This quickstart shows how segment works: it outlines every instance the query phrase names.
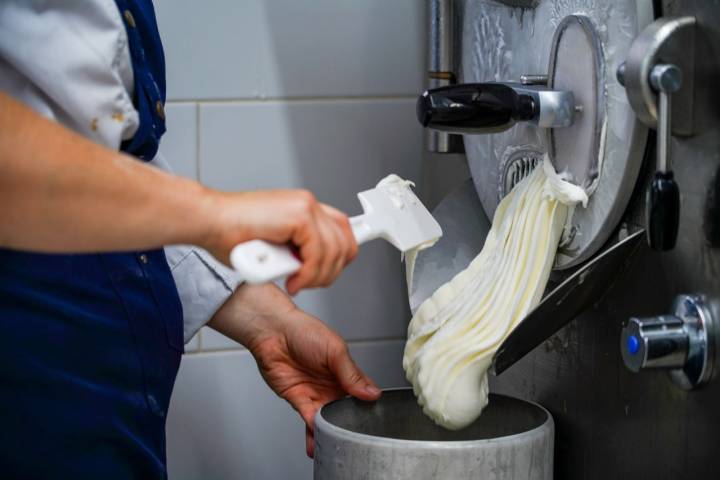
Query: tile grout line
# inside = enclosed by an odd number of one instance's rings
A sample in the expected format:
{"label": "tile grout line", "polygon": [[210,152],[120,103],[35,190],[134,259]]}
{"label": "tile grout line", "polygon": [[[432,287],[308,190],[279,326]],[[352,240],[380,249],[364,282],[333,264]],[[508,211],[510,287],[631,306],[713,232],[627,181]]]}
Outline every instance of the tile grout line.
{"label": "tile grout line", "polygon": [[[200,124],[201,120],[200,111],[200,106],[198,102],[194,102],[196,123],[194,132],[196,141],[195,150],[195,173],[197,182],[201,182],[201,163],[200,159],[201,153],[201,131]],[[204,351],[203,348],[202,327],[197,331],[198,341],[198,345],[196,351],[191,353],[199,353]]]}
{"label": "tile grout line", "polygon": [[[397,342],[403,342],[407,339],[403,337],[378,337],[380,338],[353,340],[347,342],[348,347],[357,346],[366,346],[376,344],[387,344]],[[185,355],[206,354],[242,352],[249,352],[246,348],[239,344],[237,346],[208,349],[203,349],[201,339],[197,350],[186,352]]]}
{"label": "tile grout line", "polygon": [[408,94],[406,95],[368,96],[330,96],[286,97],[272,97],[264,98],[250,97],[246,98],[240,97],[214,98],[192,98],[172,99],[168,100],[169,104],[195,103],[199,106],[205,104],[209,105],[220,104],[265,104],[288,103],[319,102],[357,102],[370,101],[374,102],[383,101],[408,100],[416,100],[417,94]]}

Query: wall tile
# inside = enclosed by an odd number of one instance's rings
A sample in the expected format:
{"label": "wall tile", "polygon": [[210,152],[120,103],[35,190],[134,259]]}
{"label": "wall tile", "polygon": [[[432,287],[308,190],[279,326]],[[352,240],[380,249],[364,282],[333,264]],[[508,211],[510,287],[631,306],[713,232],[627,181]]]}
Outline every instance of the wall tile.
{"label": "wall tile", "polygon": [[205,326],[201,331],[202,335],[202,342],[201,347],[202,351],[228,350],[229,349],[239,349],[243,348],[241,345],[213,329]]}
{"label": "wall tile", "polygon": [[[254,360],[246,350],[184,356],[173,396],[167,425],[169,476],[175,480],[192,479],[221,479],[244,478],[256,480],[298,479],[312,479],[312,462],[305,456],[304,425],[292,408],[269,390],[258,373]],[[384,387],[404,386],[403,372],[400,363],[403,341],[351,346],[351,351],[361,367]]]}
{"label": "wall tile", "polygon": [[185,353],[192,353],[198,351],[200,348],[201,340],[200,340],[202,335],[200,331],[196,335],[191,338],[189,342],[185,344]]}
{"label": "wall tile", "polygon": [[176,384],[167,425],[167,440],[169,477],[178,480],[244,478],[262,480],[271,480],[283,478],[311,479],[312,465],[304,453],[304,427],[298,415],[265,386],[249,353],[245,351],[184,356]]}
{"label": "wall tile", "polygon": [[402,366],[402,361],[405,343],[404,339],[393,340],[351,343],[349,345],[350,352],[357,365],[368,375],[382,388],[395,388],[408,386]]}
{"label": "wall tile", "polygon": [[[310,189],[323,201],[351,214],[362,212],[355,193],[372,187],[385,176],[393,172],[421,184],[421,130],[414,122],[414,102],[409,100],[354,100],[345,101],[254,102],[204,105],[200,106],[200,170],[202,183],[225,190],[246,190],[300,187]],[[399,252],[378,239],[362,247],[358,258],[331,288],[305,292],[296,297],[298,304],[336,328],[348,339],[386,338],[404,336],[409,316]]]}
{"label": "wall tile", "polygon": [[155,6],[166,53],[169,99],[210,99],[287,97],[413,95],[420,90],[424,47],[424,8],[419,8],[417,0],[365,0],[357,2],[330,0],[242,0],[216,0],[199,3],[193,0],[155,0]]}
{"label": "wall tile", "polygon": [[165,109],[167,125],[167,131],[161,141],[160,152],[171,166],[174,173],[188,178],[197,179],[197,105],[193,103],[168,103]]}

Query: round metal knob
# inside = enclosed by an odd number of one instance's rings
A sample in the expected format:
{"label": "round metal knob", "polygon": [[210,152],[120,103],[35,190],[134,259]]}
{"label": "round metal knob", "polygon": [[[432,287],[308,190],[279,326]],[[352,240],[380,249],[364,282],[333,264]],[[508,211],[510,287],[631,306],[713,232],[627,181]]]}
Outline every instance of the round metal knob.
{"label": "round metal knob", "polygon": [[681,368],[685,363],[687,357],[688,341],[688,336],[684,328],[683,320],[672,315],[644,318],[631,318],[623,331],[622,350],[623,358],[627,367],[634,372],[647,368]]}
{"label": "round metal knob", "polygon": [[616,72],[616,77],[619,83],[624,87],[626,84],[626,62],[622,62],[619,66]]}
{"label": "round metal knob", "polygon": [[650,73],[650,83],[655,90],[659,92],[674,93],[680,89],[682,85],[682,71],[676,66],[672,64],[660,64],[653,67]]}
{"label": "round metal knob", "polygon": [[627,368],[634,372],[653,368],[668,369],[671,378],[675,384],[684,389],[692,389],[707,381],[712,377],[715,354],[715,326],[713,316],[703,297],[690,295],[680,295],[674,301],[672,314],[645,318],[631,318],[622,329],[621,346],[622,357]]}

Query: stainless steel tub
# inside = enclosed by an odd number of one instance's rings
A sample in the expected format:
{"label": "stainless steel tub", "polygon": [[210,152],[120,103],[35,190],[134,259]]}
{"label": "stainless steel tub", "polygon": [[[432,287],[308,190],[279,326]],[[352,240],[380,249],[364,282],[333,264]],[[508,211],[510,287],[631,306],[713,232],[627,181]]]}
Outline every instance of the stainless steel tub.
{"label": "stainless steel tub", "polygon": [[553,459],[554,425],[552,417],[542,406],[503,395],[491,395],[489,404],[479,419],[469,427],[460,431],[448,431],[436,425],[421,412],[411,389],[386,390],[379,401],[371,403],[345,398],[328,404],[318,412],[315,422],[315,453],[314,476],[316,480],[368,479],[377,480],[425,479],[550,480],[553,475]]}

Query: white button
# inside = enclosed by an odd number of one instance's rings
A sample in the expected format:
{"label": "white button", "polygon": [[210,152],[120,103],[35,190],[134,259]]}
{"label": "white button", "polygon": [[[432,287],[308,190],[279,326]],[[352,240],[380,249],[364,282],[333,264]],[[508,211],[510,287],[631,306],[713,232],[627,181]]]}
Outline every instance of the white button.
{"label": "white button", "polygon": [[148,264],[149,261],[147,255],[145,254],[140,254],[139,256],[139,260],[144,264]]}

